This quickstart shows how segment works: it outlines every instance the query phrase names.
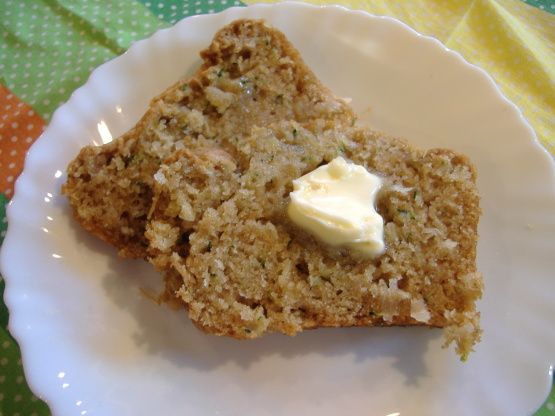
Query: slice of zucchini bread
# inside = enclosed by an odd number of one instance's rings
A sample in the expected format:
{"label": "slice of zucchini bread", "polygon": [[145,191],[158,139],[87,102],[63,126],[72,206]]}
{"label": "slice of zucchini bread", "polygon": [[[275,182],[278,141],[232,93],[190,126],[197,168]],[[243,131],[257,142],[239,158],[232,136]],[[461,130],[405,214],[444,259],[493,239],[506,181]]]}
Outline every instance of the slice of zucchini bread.
{"label": "slice of zucchini bread", "polygon": [[256,20],[238,20],[222,28],[215,36],[209,47],[200,53],[204,63],[191,79],[179,81],[153,100],[143,118],[128,132],[106,145],[85,147],[69,165],[63,192],[68,197],[75,217],[85,229],[117,247],[121,256],[140,258],[145,256],[147,243],[144,234],[147,217],[152,201],[153,176],[162,161],[178,149],[191,149],[213,145],[226,147],[251,131],[254,126],[261,126],[280,120],[294,120],[315,134],[333,127],[348,126],[354,122],[354,115],[351,109],[322,85],[282,33]]}
{"label": "slice of zucchini bread", "polygon": [[[177,152],[163,163],[155,175],[153,211],[147,227],[150,261],[167,276],[168,298],[178,297],[197,326],[210,333],[238,338],[255,338],[271,330],[292,335],[309,327],[422,325],[445,328],[445,344],[455,342],[459,353],[464,359],[480,337],[479,316],[474,304],[482,293],[482,280],[475,263],[478,221],[480,213],[475,170],[467,158],[449,150],[436,149],[425,152],[414,148],[405,142],[358,127],[314,133],[295,122],[284,121],[253,129],[251,134],[225,146],[210,146]],[[293,224],[286,214],[293,180],[339,155],[351,160],[383,178],[385,184],[378,195],[377,210],[384,220],[385,252],[375,259],[361,259],[346,250],[327,247]]]}

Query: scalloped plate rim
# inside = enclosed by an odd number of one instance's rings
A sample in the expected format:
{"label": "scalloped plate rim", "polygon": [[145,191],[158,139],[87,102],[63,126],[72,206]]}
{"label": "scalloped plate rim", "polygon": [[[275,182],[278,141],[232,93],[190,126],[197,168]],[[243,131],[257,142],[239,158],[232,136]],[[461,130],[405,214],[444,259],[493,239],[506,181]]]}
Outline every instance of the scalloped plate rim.
{"label": "scalloped plate rim", "polygon": [[[362,10],[351,10],[346,7],[338,5],[324,6],[315,6],[298,2],[284,2],[278,5],[270,4],[259,4],[247,7],[252,8],[294,7],[301,8],[337,9],[345,12],[362,14],[370,18],[378,18],[403,27],[419,37],[431,41],[449,53],[457,57],[467,68],[478,72],[487,79],[500,98],[517,112],[521,123],[528,129],[531,141],[535,147],[535,151],[550,162],[552,179],[555,178],[555,165],[549,153],[540,143],[533,129],[525,118],[521,110],[503,94],[491,76],[483,69],[466,61],[461,54],[446,47],[438,40],[430,36],[420,34],[406,24],[394,18],[386,16],[376,16]],[[24,367],[28,382],[33,390],[39,392],[44,389],[40,386],[42,382],[40,375],[26,365],[26,355],[31,353],[26,344],[32,336],[25,335],[23,330],[12,325],[17,312],[16,294],[10,282],[14,277],[7,276],[18,274],[10,269],[9,260],[5,254],[6,250],[2,249],[0,269],[5,277],[6,284],[5,295],[5,301],[10,311],[9,330],[20,344]],[[76,101],[76,95],[86,93],[89,85],[101,72],[106,70],[112,65],[117,65],[121,57],[133,53],[141,48],[148,46],[151,39],[174,30],[174,26],[183,25],[193,19],[211,19],[213,15],[196,15],[185,18],[171,27],[160,29],[155,32],[148,38],[134,42],[126,52],[121,56],[111,59],[92,71],[86,82],[72,93],[67,102],[60,106],[53,114],[50,124],[55,126]],[[56,140],[51,135],[51,129],[49,125],[29,150],[24,169],[20,177],[16,180],[14,197],[9,203],[7,209],[7,219],[14,218],[13,212],[20,201],[18,189],[26,185],[28,172],[32,169],[29,162],[40,151],[40,147]],[[16,236],[16,230],[12,227],[8,227],[3,246],[7,247]],[[214,15],[226,15],[238,10],[245,10],[241,7],[232,7]],[[48,397],[45,401],[54,404],[56,398]],[[548,371],[551,376],[553,372],[553,364]],[[550,384],[545,388],[549,392]]]}

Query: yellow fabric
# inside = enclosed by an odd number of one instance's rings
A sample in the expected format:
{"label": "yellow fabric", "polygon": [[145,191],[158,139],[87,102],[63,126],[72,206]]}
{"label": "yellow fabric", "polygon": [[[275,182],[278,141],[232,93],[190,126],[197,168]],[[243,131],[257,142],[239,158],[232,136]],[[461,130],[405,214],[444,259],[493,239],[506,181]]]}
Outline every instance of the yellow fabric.
{"label": "yellow fabric", "polygon": [[[528,5],[519,0],[408,0],[397,2],[386,0],[307,0],[311,4],[341,4],[350,8],[364,10],[377,15],[385,15],[397,18],[421,33],[435,37],[448,47],[462,54],[466,60],[483,68],[493,77],[505,95],[520,108],[535,130],[538,138],[555,157],[555,16]],[[261,1],[255,0],[245,0],[250,5]]]}

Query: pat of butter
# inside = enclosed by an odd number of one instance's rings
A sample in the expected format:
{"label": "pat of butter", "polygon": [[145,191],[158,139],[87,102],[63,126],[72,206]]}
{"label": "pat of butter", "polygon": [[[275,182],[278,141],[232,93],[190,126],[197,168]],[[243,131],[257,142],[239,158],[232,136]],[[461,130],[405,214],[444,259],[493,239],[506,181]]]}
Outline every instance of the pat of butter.
{"label": "pat of butter", "polygon": [[329,163],[293,181],[294,190],[290,194],[290,202],[288,208],[288,215],[293,222],[310,233],[323,242],[331,246],[347,247],[366,257],[374,257],[382,253],[385,247],[383,237],[383,218],[375,211],[375,199],[383,181],[377,176],[370,173],[362,166],[345,161],[342,157],[337,157]]}

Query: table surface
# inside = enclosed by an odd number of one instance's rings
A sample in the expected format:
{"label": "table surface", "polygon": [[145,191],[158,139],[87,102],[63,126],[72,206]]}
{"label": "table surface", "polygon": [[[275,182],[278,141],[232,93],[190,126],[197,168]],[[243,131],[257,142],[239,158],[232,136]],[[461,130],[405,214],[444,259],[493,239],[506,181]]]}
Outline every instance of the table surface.
{"label": "table surface", "polygon": [[[84,82],[94,68],[125,51],[133,41],[149,36],[155,31],[190,15],[217,12],[229,7],[244,4],[233,0],[124,0],[117,2],[106,0],[75,1],[25,0],[0,0],[0,245],[7,228],[5,208],[13,192],[13,183],[21,171],[26,151],[46,126],[53,111],[68,98],[72,91]],[[470,52],[470,39],[460,34],[453,41],[453,31],[443,39],[441,32],[429,26],[426,10],[415,13],[410,4],[429,4],[437,14],[437,2],[430,0],[408,1],[402,6],[383,7],[380,2],[339,0],[334,2],[400,18],[419,31],[436,36],[450,47],[460,52],[471,62],[479,64],[489,71],[506,94],[521,107],[535,129],[542,143],[554,154],[553,142],[555,127],[552,120],[555,109],[555,82],[555,75],[551,73],[548,88],[542,88],[526,102],[518,99],[518,91],[511,91],[511,84],[505,81],[508,72],[497,71],[500,65],[488,67],[488,63]],[[49,415],[48,406],[33,395],[26,384],[18,346],[7,330],[8,314],[6,306],[0,301],[0,416]],[[533,45],[539,45],[545,55],[555,55],[555,17],[555,0],[523,0],[530,6],[524,6],[516,0],[495,0],[479,2],[461,0],[450,2],[449,16],[459,12],[466,16],[477,11],[480,2],[484,7],[499,6],[510,13],[517,8],[524,25],[532,21],[532,36],[538,34]],[[555,416],[555,387],[543,406],[535,416]],[[0,299],[3,299],[4,283],[0,276]],[[544,28],[553,32],[550,37],[541,36]],[[488,30],[496,30],[491,23]]]}

